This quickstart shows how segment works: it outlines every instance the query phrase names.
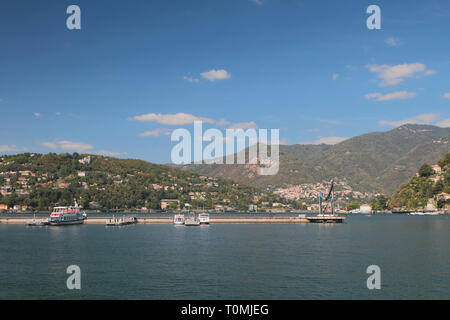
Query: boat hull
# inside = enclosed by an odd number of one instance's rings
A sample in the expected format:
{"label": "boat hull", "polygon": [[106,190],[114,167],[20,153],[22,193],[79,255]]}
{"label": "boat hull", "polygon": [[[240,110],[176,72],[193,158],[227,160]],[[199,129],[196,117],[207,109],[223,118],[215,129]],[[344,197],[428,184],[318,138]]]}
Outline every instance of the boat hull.
{"label": "boat hull", "polygon": [[314,216],[305,218],[311,223],[343,223],[345,219],[345,217],[335,216]]}
{"label": "boat hull", "polygon": [[186,226],[199,226],[200,224],[200,222],[198,221],[194,221],[196,220],[192,221],[186,220],[184,224]]}
{"label": "boat hull", "polygon": [[50,221],[50,225],[53,226],[62,226],[71,225],[84,224],[85,220],[84,218],[83,220],[79,220],[65,221]]}

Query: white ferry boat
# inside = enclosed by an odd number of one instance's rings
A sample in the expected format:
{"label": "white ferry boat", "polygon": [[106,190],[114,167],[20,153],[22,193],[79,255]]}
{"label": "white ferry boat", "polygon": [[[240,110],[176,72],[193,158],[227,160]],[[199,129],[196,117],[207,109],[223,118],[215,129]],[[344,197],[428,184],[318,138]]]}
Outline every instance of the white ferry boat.
{"label": "white ferry boat", "polygon": [[198,217],[200,224],[209,224],[210,222],[210,217],[208,213],[200,213],[198,216]]}
{"label": "white ferry boat", "polygon": [[50,222],[49,220],[50,225],[64,225],[83,224],[87,217],[86,213],[82,209],[75,200],[75,205],[67,207],[63,206],[55,207],[54,208],[50,216]]}
{"label": "white ferry boat", "polygon": [[185,216],[182,214],[176,214],[178,215],[174,215],[173,222],[174,225],[184,225],[185,221]]}

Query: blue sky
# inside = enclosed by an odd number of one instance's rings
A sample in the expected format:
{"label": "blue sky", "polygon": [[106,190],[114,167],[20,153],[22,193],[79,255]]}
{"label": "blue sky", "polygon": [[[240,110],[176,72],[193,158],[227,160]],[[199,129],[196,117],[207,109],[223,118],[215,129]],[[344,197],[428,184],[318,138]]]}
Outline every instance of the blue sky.
{"label": "blue sky", "polygon": [[[205,119],[205,126],[224,130],[229,127],[280,128],[280,139],[286,144],[323,142],[334,143],[342,139],[374,131],[385,131],[407,122],[450,126],[450,42],[447,35],[450,28],[450,4],[447,0],[409,1],[216,0],[144,1],[20,1],[5,0],[0,3],[0,35],[2,42],[0,53],[0,153],[37,152],[86,152],[142,159],[159,163],[170,163],[170,152],[175,143],[170,141],[170,131],[181,127],[192,129],[193,119]],[[71,3],[81,7],[81,30],[68,30],[66,9]],[[368,30],[366,9],[371,3],[381,7],[381,30]]]}

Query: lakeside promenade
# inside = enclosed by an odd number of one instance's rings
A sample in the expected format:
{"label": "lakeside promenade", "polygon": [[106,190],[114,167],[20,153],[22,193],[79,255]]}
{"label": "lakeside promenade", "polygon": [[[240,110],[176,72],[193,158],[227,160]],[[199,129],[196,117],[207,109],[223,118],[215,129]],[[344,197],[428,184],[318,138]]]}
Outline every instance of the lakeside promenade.
{"label": "lakeside promenade", "polygon": [[[210,219],[210,224],[269,224],[304,223],[309,223],[308,219],[297,217],[215,217]],[[152,218],[146,217],[144,218],[137,218],[137,223],[142,224],[172,224],[173,221],[172,217],[156,218]],[[26,224],[32,219],[27,217],[2,217],[0,220],[0,224]],[[85,222],[85,224],[105,224],[111,217],[89,217]]]}

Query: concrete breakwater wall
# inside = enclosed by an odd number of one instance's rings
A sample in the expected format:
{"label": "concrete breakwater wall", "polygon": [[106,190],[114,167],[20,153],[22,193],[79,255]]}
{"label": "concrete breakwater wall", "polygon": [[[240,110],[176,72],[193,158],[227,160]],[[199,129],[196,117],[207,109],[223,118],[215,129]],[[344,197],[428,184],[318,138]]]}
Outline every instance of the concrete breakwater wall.
{"label": "concrete breakwater wall", "polygon": [[[255,224],[260,223],[264,224],[273,223],[277,224],[288,223],[308,223],[307,219],[295,217],[259,217],[261,218],[254,217],[237,217],[235,218],[226,217],[222,218],[211,218],[210,221],[211,224]],[[136,223],[143,224],[172,224],[173,222],[172,218],[168,217],[169,218],[138,218]],[[32,219],[28,218],[24,218],[14,217],[12,218],[0,218],[0,224],[26,224]],[[85,222],[85,224],[105,224],[109,218],[88,218]]]}

